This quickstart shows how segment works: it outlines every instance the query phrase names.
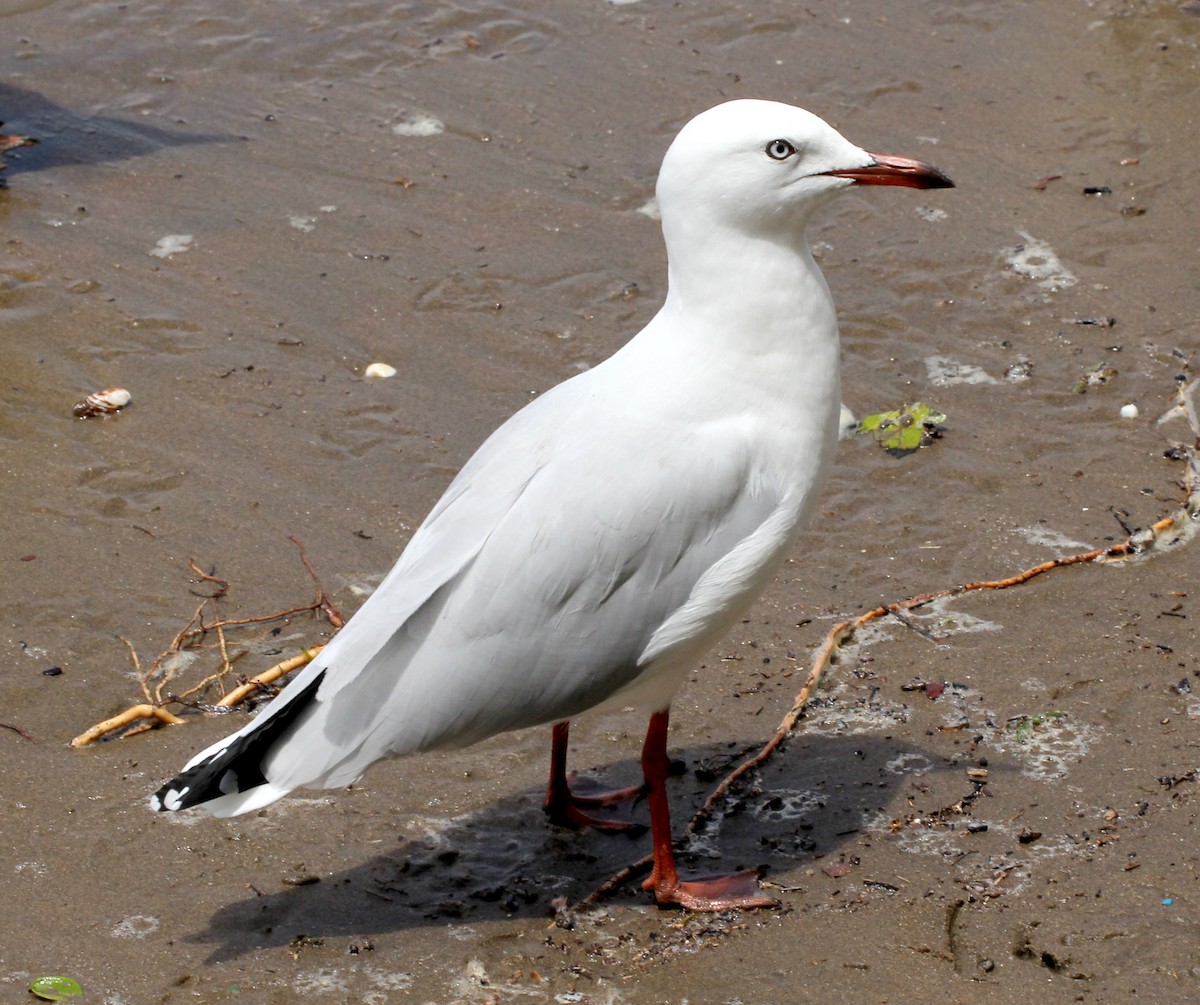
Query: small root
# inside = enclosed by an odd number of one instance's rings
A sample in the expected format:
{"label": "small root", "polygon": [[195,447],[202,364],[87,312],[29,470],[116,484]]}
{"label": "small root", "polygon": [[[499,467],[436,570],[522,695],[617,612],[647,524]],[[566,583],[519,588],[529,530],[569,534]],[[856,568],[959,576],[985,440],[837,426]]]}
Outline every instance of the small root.
{"label": "small root", "polygon": [[231,691],[215,704],[219,707],[226,708],[233,707],[281,677],[309,663],[325,647],[321,645],[306,649],[299,655],[279,663],[266,671],[255,676]]}
{"label": "small root", "polygon": [[[138,704],[115,716],[93,726],[72,740],[69,745],[74,748],[87,745],[102,737],[139,721],[148,719],[171,725],[181,724],[185,721],[161,707],[149,704]],[[145,723],[135,731],[139,732],[151,727],[154,723]]]}
{"label": "small root", "polygon": [[[214,592],[205,595],[168,646],[149,666],[144,668],[133,645],[127,638],[119,637],[127,649],[144,701],[122,713],[95,725],[73,739],[69,746],[80,747],[121,730],[125,738],[163,724],[175,725],[188,721],[167,710],[167,706],[205,707],[197,697],[214,686],[222,692],[216,707],[230,709],[294,670],[307,664],[324,647],[320,645],[308,648],[226,691],[226,682],[232,677],[236,661],[247,655],[248,649],[231,649],[230,631],[324,613],[335,630],[343,626],[344,618],[325,591],[299,540],[292,536],[288,540],[298,549],[300,558],[317,591],[312,603],[271,614],[242,618],[224,618],[217,605],[230,591],[230,582],[202,569],[195,560],[188,559],[189,570],[203,583],[214,586]],[[186,689],[176,693],[168,688],[186,670],[189,660],[181,657],[214,648],[219,656],[217,669]],[[215,642],[203,641],[213,635]]]}

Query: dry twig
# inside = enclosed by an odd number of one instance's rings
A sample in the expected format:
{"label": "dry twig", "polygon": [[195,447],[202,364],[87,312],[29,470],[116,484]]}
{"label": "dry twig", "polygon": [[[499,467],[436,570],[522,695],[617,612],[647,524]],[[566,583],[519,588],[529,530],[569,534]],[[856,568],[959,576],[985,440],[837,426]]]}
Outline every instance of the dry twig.
{"label": "dry twig", "polygon": [[[229,582],[201,569],[194,560],[189,560],[189,567],[202,583],[215,584],[215,593],[205,594],[189,620],[176,634],[169,645],[145,670],[133,645],[128,639],[120,638],[127,648],[145,701],[97,724],[71,740],[71,747],[81,747],[120,730],[129,736],[161,724],[177,725],[186,721],[168,710],[166,706],[194,704],[193,699],[215,685],[223,695],[215,705],[222,708],[231,708],[286,674],[309,662],[323,646],[307,648],[299,655],[283,661],[226,692],[225,687],[235,662],[246,654],[246,650],[231,651],[228,630],[285,621],[295,616],[324,614],[336,630],[344,623],[340,613],[326,593],[299,540],[289,537],[316,587],[316,595],[312,603],[271,614],[246,618],[224,618],[218,606],[230,589]],[[188,662],[183,655],[215,647],[220,657],[217,669],[196,684],[177,694],[166,691]],[[204,640],[211,634],[216,638],[215,644],[206,644]]]}

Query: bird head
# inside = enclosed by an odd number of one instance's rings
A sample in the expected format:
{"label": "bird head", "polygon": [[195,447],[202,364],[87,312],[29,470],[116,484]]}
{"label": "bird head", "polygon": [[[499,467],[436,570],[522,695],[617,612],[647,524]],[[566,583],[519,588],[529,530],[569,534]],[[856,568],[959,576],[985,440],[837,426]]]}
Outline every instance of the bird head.
{"label": "bird head", "polygon": [[657,195],[665,226],[676,213],[702,214],[709,222],[765,234],[780,229],[800,235],[813,211],[842,191],[856,185],[888,185],[921,188],[953,187],[953,181],[933,166],[912,158],[870,153],[852,143],[817,116],[805,110],[775,101],[740,99],[721,104],[696,116],[681,130],[667,152],[658,178]]}

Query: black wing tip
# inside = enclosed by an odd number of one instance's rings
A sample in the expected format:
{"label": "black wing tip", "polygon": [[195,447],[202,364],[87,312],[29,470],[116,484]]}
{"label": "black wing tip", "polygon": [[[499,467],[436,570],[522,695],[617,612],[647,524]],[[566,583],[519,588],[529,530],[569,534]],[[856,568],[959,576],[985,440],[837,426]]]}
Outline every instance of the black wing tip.
{"label": "black wing tip", "polygon": [[261,765],[267,753],[314,697],[324,677],[324,669],[297,694],[276,712],[261,722],[261,726],[235,738],[203,761],[185,770],[157,790],[150,798],[149,807],[156,812],[173,812],[193,807],[226,796],[245,791],[267,783]]}
{"label": "black wing tip", "polygon": [[159,788],[150,798],[149,803],[152,810],[159,812],[171,812],[187,809],[226,793],[220,791],[217,775],[220,765],[215,763],[233,750],[232,745],[202,762],[183,772]]}

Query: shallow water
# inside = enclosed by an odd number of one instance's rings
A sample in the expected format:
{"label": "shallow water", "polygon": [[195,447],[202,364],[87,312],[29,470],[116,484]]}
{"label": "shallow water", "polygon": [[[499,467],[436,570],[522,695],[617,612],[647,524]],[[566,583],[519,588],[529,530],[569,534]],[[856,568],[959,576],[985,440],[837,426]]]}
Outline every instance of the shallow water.
{"label": "shallow water", "polygon": [[[1195,751],[1200,719],[1193,544],[1129,565],[1067,569],[1013,591],[961,598],[924,624],[932,639],[892,623],[844,655],[790,745],[692,849],[697,863],[766,865],[785,911],[711,920],[658,912],[627,890],[568,930],[546,927],[552,897],[580,900],[646,844],[548,831],[538,810],[547,742],[542,730],[499,738],[468,752],[377,767],[349,793],[305,793],[260,816],[224,822],[151,816],[143,798],[192,753],[230,728],[218,718],[72,752],[69,738],[139,697],[122,637],[149,661],[198,604],[189,557],[233,583],[226,614],[246,617],[306,603],[311,587],[288,536],[298,536],[337,604],[352,612],[476,444],[531,396],[607,356],[653,314],[666,284],[658,225],[643,212],[665,144],[690,115],[729,96],[767,96],[808,106],[868,148],[929,158],[957,180],[956,191],[853,193],[821,216],[811,234],[843,318],[846,402],[859,415],[925,399],[949,415],[943,438],[917,454],[894,459],[861,437],[847,441],[813,527],[763,602],[688,685],[672,716],[675,751],[693,770],[678,784],[676,816],[684,821],[729,759],[768,736],[787,708],[825,627],[874,605],[1118,541],[1177,507],[1182,466],[1162,456],[1183,423],[1157,425],[1197,339],[1194,178],[1200,18],[1170,3],[1019,4],[873,3],[625,4],[203,2],[121,5],[67,1],[0,23],[0,119],[41,144],[10,155],[0,207],[0,315],[3,613],[0,719],[36,739],[0,729],[7,931],[0,941],[0,977],[15,1000],[39,973],[71,973],[94,1000],[694,1002],[832,1000],[1061,1001],[1189,1000],[1199,993]],[[633,780],[642,722],[617,715],[578,725],[572,760],[609,781]],[[238,664],[255,673],[328,629],[297,618]],[[72,404],[109,385],[129,388],[134,404],[107,420],[73,418]],[[940,813],[975,790],[963,771],[985,759],[989,782],[960,814]],[[916,678],[952,683],[936,701],[902,687]],[[1118,375],[1081,395],[1071,389],[1097,365]],[[1062,267],[1031,276],[1012,266],[1050,253]],[[377,360],[398,368],[386,381],[361,378]]]}

